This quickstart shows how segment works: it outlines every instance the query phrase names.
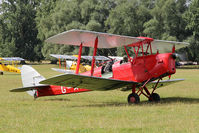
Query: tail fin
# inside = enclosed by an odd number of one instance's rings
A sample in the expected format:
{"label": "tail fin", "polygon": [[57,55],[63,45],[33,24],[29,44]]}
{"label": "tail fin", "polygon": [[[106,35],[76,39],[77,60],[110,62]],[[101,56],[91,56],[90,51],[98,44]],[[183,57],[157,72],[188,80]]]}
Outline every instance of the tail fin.
{"label": "tail fin", "polygon": [[[41,81],[46,79],[42,76],[34,69],[30,66],[26,65],[23,65],[21,69],[21,76],[23,87],[37,86],[42,85],[38,83]],[[27,91],[28,94],[32,96],[36,95],[35,94],[35,91],[37,90],[31,90]]]}

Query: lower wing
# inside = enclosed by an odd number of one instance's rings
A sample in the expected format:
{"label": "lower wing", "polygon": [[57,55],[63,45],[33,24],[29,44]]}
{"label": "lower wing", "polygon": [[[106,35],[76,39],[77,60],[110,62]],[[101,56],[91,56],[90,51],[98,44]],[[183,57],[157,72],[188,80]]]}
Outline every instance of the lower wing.
{"label": "lower wing", "polygon": [[[158,83],[157,88],[163,87],[168,85],[182,81],[184,81],[184,79],[170,79],[168,80],[163,80]],[[149,83],[145,86],[148,88],[154,88],[157,82],[158,81],[153,81]]]}
{"label": "lower wing", "polygon": [[127,81],[111,79],[104,78],[98,77],[89,76],[73,74],[66,74],[62,75],[54,77],[44,80],[39,83],[43,84],[47,84],[60,86],[64,86],[76,88],[81,88],[93,90],[98,90],[102,91],[107,90],[111,90],[131,85],[138,85],[139,83],[137,82]]}
{"label": "lower wing", "polygon": [[[168,85],[182,81],[184,81],[184,79],[173,79],[171,80],[170,78],[169,80],[165,80],[159,81],[158,85],[157,85],[156,89],[161,87],[168,86]],[[158,81],[154,81],[147,83],[146,86],[148,89],[152,89],[155,88],[156,85]],[[131,90],[131,88],[127,88],[129,87],[125,88],[122,88],[121,91],[126,91]]]}

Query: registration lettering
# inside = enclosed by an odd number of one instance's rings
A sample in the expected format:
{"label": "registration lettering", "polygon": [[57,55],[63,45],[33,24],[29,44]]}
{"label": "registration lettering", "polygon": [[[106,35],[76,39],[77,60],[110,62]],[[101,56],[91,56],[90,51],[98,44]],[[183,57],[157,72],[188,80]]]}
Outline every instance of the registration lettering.
{"label": "registration lettering", "polygon": [[61,87],[61,91],[62,93],[66,93],[66,87],[65,89],[62,85]]}

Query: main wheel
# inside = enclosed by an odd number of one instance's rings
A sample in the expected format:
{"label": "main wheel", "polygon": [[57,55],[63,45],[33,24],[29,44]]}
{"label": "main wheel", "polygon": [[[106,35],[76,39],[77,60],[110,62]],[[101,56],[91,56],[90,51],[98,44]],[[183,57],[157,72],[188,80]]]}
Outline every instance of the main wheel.
{"label": "main wheel", "polygon": [[160,100],[160,96],[156,93],[152,93],[149,98],[149,101],[159,102]]}
{"label": "main wheel", "polygon": [[130,95],[129,93],[128,99],[127,99],[129,104],[139,103],[140,101],[140,100],[139,96],[135,93],[131,93]]}

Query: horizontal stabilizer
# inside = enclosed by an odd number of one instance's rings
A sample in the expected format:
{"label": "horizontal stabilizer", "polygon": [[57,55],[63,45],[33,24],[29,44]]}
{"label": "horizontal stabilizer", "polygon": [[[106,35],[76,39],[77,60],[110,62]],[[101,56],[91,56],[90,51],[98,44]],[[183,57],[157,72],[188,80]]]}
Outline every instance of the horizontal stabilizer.
{"label": "horizontal stabilizer", "polygon": [[35,89],[40,89],[45,87],[49,87],[49,85],[41,85],[37,86],[32,86],[19,88],[13,89],[9,91],[11,92],[24,92]]}
{"label": "horizontal stabilizer", "polygon": [[98,77],[87,76],[83,75],[71,74],[66,74],[62,75],[54,77],[41,81],[40,84],[46,84],[62,86],[66,86],[76,88],[81,88],[93,90],[111,90],[115,89],[129,85],[135,85],[139,84],[137,82],[125,81],[121,80],[109,79]]}

